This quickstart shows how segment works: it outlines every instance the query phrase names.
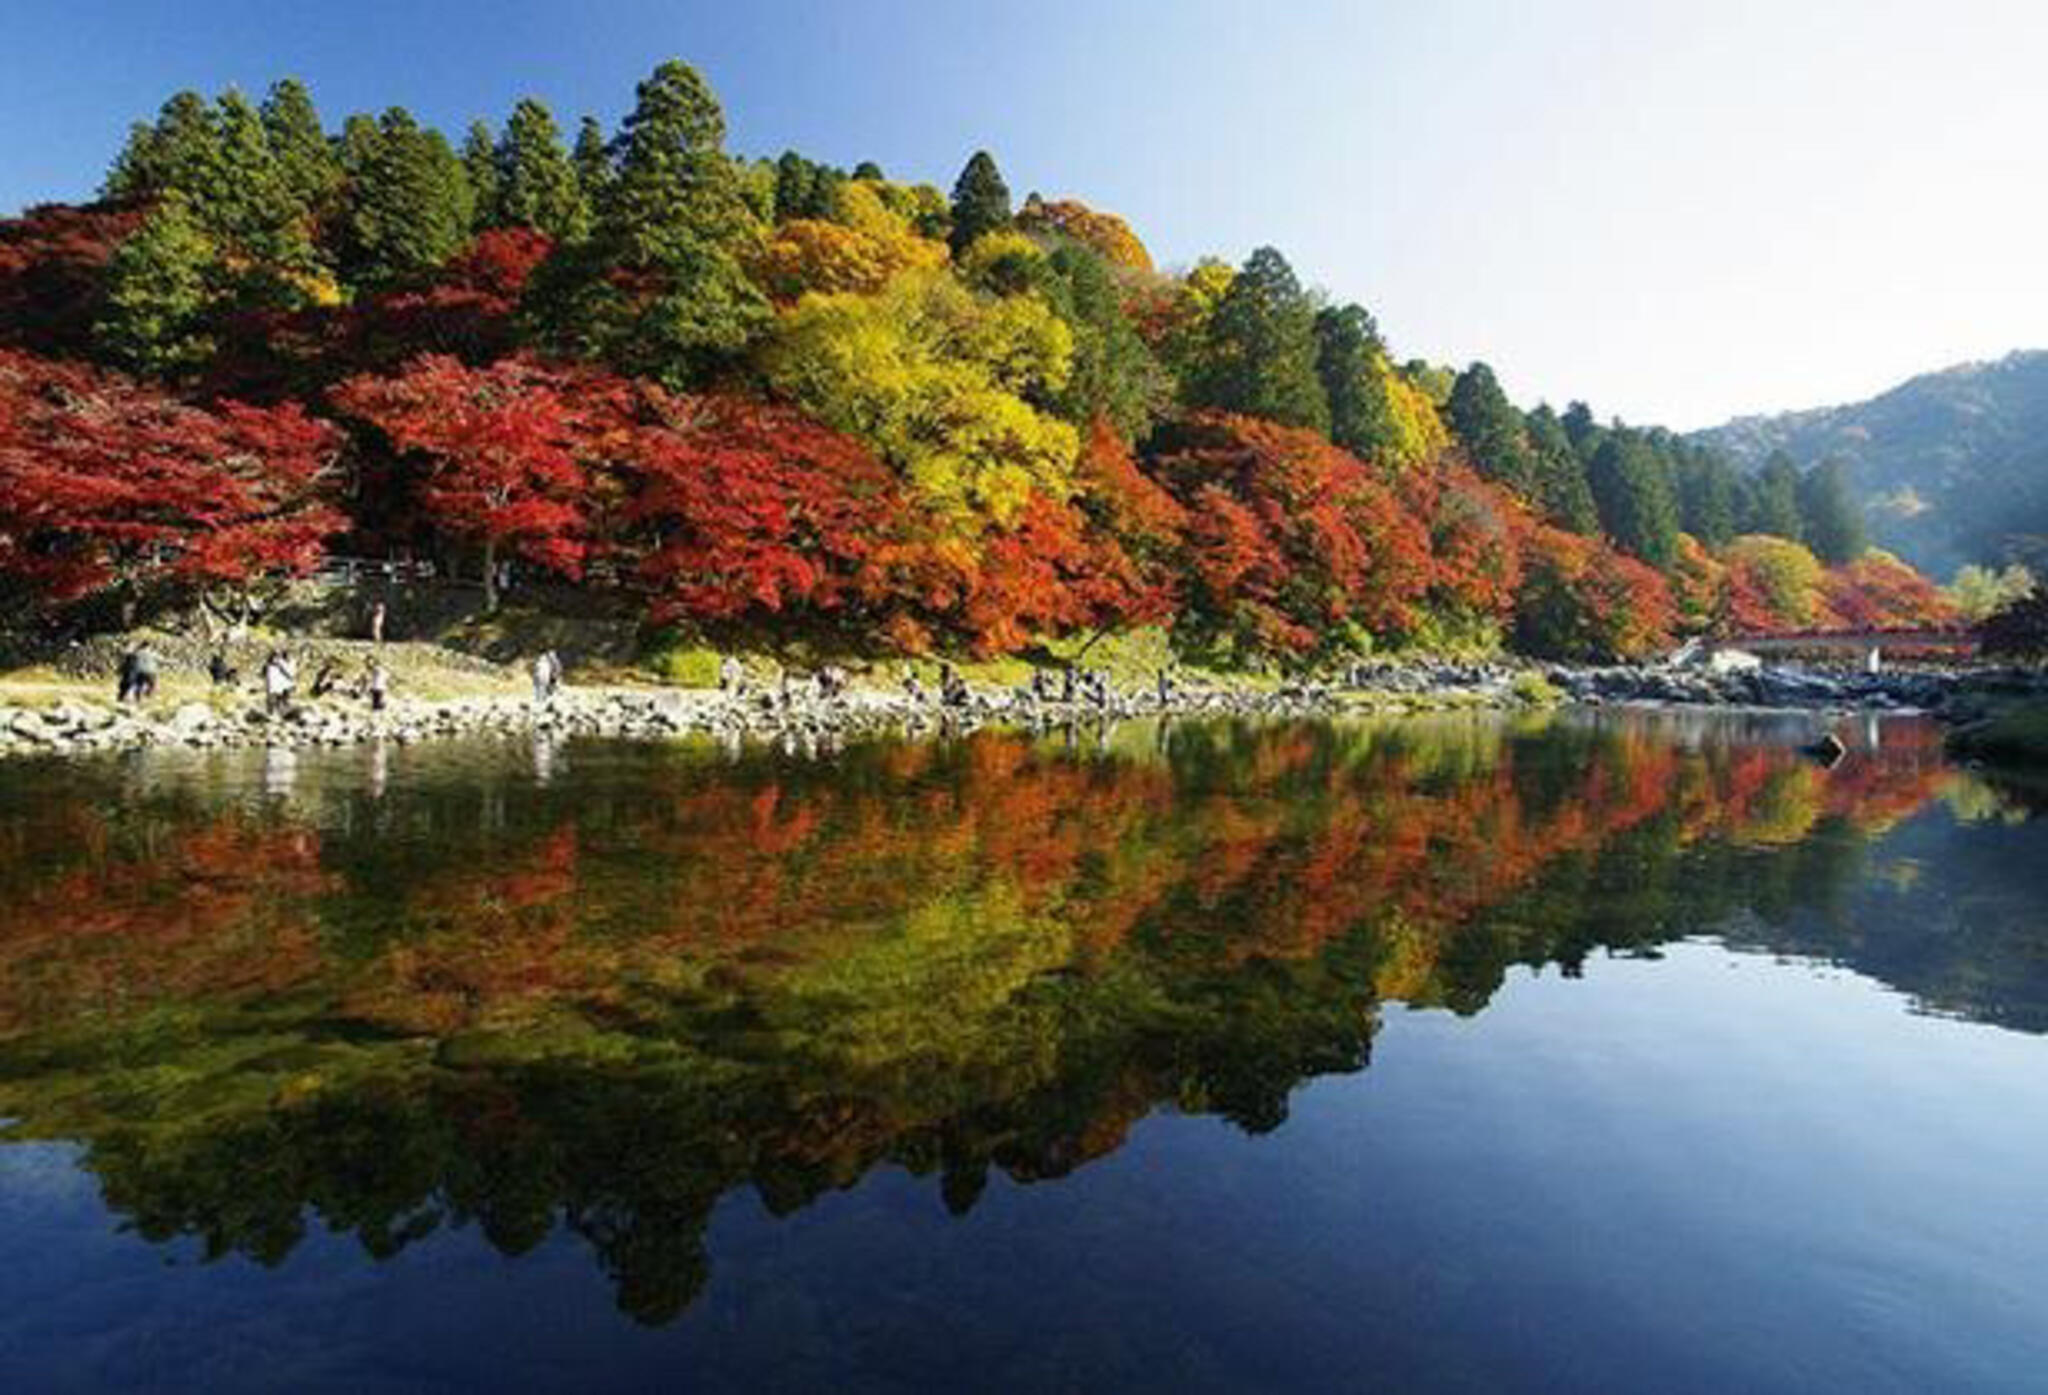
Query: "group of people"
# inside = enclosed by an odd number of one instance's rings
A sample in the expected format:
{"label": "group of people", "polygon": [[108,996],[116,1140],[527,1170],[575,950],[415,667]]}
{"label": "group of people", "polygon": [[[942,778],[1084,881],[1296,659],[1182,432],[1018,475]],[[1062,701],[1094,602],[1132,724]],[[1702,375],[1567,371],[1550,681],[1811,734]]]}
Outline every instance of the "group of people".
{"label": "group of people", "polygon": [[[827,664],[815,671],[808,680],[818,698],[829,701],[842,696],[850,689],[849,673],[838,664]],[[749,690],[749,683],[744,666],[735,656],[728,654],[721,659],[718,670],[718,688],[721,693],[735,697],[745,697]],[[794,703],[805,680],[794,670],[783,667],[775,691],[763,699],[772,705],[778,702],[786,708]]]}
{"label": "group of people", "polygon": [[[299,676],[298,658],[283,649],[273,649],[262,665],[262,681],[267,709],[275,715],[288,711],[296,694]],[[354,690],[365,699],[373,712],[384,712],[388,701],[390,682],[389,673],[380,658],[372,656]],[[316,672],[309,695],[316,700],[330,696],[343,688],[343,672],[338,662],[329,658]],[[232,682],[234,672],[216,655],[215,680]]]}
{"label": "group of people", "polygon": [[[145,643],[123,653],[117,676],[117,701],[124,704],[144,701],[154,697],[162,667],[161,657]],[[296,695],[300,676],[298,658],[280,647],[266,655],[259,674],[267,710],[274,715],[288,712]],[[379,657],[370,659],[355,690],[367,700],[372,711],[385,711],[390,691],[390,674]],[[311,686],[311,696],[319,700],[343,689],[345,679],[340,664],[332,658],[321,665]],[[208,677],[215,689],[233,689],[240,673],[230,662],[225,651],[217,651],[208,659]]]}

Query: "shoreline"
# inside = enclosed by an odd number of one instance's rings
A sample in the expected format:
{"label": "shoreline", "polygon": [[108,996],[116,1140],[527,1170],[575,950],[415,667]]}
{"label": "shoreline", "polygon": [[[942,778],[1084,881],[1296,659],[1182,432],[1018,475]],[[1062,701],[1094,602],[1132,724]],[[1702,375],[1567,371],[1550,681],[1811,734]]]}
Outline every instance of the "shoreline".
{"label": "shoreline", "polygon": [[303,701],[274,716],[255,700],[158,702],[137,708],[71,698],[43,707],[0,704],[0,757],[98,754],[151,748],[340,747],[379,741],[411,742],[508,733],[652,739],[696,735],[742,740],[825,740],[893,733],[916,735],[998,726],[1031,729],[1145,718],[1390,716],[1462,710],[1531,710],[1565,705],[1811,712],[1832,715],[1924,713],[1955,722],[1980,714],[1984,701],[2048,693],[2048,676],[2012,671],[1922,671],[1846,675],[1787,669],[1734,674],[1632,667],[1523,666],[1495,663],[1360,666],[1354,685],[1298,684],[1271,690],[1221,686],[1183,688],[1163,703],[1156,692],[1113,691],[1106,701],[1041,701],[1023,689],[972,687],[965,702],[950,706],[892,689],[859,686],[827,698],[805,686],[786,700],[771,689],[738,696],[704,688],[567,687],[547,706],[513,695],[397,699],[380,714],[356,698]]}

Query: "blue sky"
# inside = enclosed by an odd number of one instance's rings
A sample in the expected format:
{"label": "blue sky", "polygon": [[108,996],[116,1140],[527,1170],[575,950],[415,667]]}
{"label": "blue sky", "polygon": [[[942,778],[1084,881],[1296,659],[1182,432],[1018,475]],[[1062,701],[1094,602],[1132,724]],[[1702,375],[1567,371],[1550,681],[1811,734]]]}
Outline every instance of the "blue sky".
{"label": "blue sky", "polygon": [[1163,263],[1279,245],[1305,280],[1373,308],[1398,353],[1458,363],[1485,357],[1519,400],[1586,398],[1603,414],[1693,427],[1737,413],[1862,397],[1916,371],[2048,343],[2048,160],[2048,6],[1994,0],[1908,5],[1875,0],[1373,4],[1320,0],[984,3],[889,0],[590,0],[341,0],[315,5],[239,0],[6,0],[0,84],[0,209],[89,194],[127,126],[179,87],[261,89],[280,73],[305,78],[331,126],[347,111],[399,104],[457,134],[473,116],[501,117],[520,94],[540,95],[567,125],[586,110],[614,122],[654,63],[675,55],[703,69],[726,103],[734,150],[771,154],[789,146],[840,164],[874,157],[894,176],[949,183],[977,145],[994,151],[1014,191],[1069,195],[1127,215]]}

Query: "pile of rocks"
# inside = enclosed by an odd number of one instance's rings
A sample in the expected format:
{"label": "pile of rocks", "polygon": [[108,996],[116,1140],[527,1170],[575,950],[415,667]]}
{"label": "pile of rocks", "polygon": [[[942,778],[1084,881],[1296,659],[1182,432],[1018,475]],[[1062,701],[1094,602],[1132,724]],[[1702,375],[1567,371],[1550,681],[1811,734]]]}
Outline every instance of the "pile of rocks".
{"label": "pile of rocks", "polygon": [[2048,676],[2021,670],[1913,669],[1874,674],[1786,667],[1764,667],[1743,671],[1719,672],[1697,669],[1621,667],[1581,668],[1554,666],[1545,670],[1546,677],[1574,701],[1589,703],[1624,702],[1810,709],[1909,710],[1940,712],[1957,701],[1992,693],[2048,692]]}

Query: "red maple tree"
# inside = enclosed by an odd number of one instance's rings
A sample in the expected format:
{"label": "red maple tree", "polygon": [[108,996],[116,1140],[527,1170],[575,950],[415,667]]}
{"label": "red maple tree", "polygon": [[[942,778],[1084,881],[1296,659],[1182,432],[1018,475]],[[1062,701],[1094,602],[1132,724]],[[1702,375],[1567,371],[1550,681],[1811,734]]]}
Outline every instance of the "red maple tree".
{"label": "red maple tree", "polygon": [[412,470],[405,481],[421,520],[441,538],[468,541],[480,550],[487,607],[496,607],[500,557],[511,555],[568,577],[578,576],[588,547],[590,458],[601,449],[614,415],[616,382],[584,371],[551,367],[526,358],[507,359],[473,368],[447,355],[424,355],[393,377],[358,376],[333,389],[329,397],[342,412],[377,429]]}
{"label": "red maple tree", "polygon": [[1432,579],[1429,532],[1378,472],[1311,431],[1221,413],[1204,413],[1160,433],[1150,465],[1154,476],[1187,510],[1186,545],[1190,575],[1189,620],[1214,636],[1231,635],[1239,646],[1304,655],[1366,632],[1377,637],[1399,636],[1412,626]]}
{"label": "red maple tree", "polygon": [[654,591],[657,619],[729,620],[799,610],[826,613],[873,594],[878,583],[871,564],[878,549],[899,531],[902,504],[893,474],[860,443],[789,409],[731,396],[668,400],[650,388],[650,400],[661,419],[635,428],[623,458],[630,498],[624,510],[633,573]]}
{"label": "red maple tree", "polygon": [[345,522],[328,501],[329,471],[340,443],[337,431],[293,405],[264,409],[231,402],[209,409],[191,406],[118,375],[0,349],[0,574],[37,604],[54,605],[117,589],[131,602],[159,585],[239,584],[270,572],[302,570],[317,562],[324,540]]}

